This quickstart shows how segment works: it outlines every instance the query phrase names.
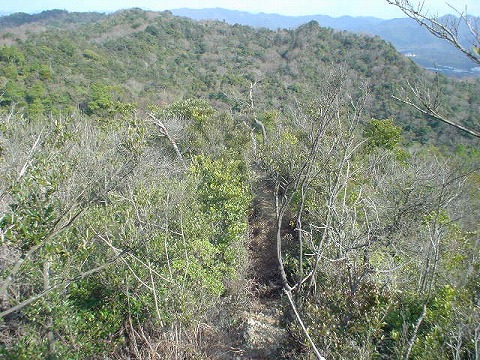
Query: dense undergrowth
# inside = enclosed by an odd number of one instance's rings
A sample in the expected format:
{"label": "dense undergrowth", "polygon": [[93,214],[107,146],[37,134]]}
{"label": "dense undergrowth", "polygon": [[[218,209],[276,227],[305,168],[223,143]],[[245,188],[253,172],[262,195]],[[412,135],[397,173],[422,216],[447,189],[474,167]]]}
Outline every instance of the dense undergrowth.
{"label": "dense undergrowth", "polygon": [[[222,340],[237,323],[239,309],[246,303],[248,220],[253,194],[252,167],[270,182],[272,202],[276,196],[280,259],[284,266],[284,285],[293,286],[294,301],[314,343],[327,359],[476,359],[480,343],[478,218],[480,199],[478,191],[480,154],[473,139],[456,134],[453,129],[428,121],[390,98],[405,82],[420,77],[422,85],[434,87],[444,110],[471,125],[478,119],[478,82],[468,80],[459,82],[425,73],[377,38],[333,32],[312,22],[296,30],[271,31],[221,23],[197,23],[170,15],[131,10],[72,25],[76,29],[42,29],[14,27],[2,31],[4,45],[0,49],[0,174],[1,296],[0,354],[11,359],[53,358],[229,358],[228,347]],[[286,322],[290,337],[283,350],[284,358],[309,358],[311,349],[286,301]],[[291,223],[291,232],[284,232],[283,223]]]}

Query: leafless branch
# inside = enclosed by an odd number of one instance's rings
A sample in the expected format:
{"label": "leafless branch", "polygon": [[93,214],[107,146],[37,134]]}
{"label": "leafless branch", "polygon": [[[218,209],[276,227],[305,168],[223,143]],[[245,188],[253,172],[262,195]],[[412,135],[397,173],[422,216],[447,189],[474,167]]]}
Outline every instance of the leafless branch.
{"label": "leafless branch", "polygon": [[45,296],[54,290],[58,288],[66,288],[71,284],[75,282],[98,272],[103,270],[115,262],[125,254],[121,253],[109,261],[97,267],[91,269],[87,271],[81,273],[72,278],[62,280],[41,292],[32,296],[16,305],[4,311],[0,312],[0,318],[4,317],[23,308],[37,300]]}
{"label": "leafless branch", "polygon": [[308,341],[314,352],[317,359],[320,360],[326,360],[326,358],[321,355],[315,344],[309,334],[307,329],[304,324],[291,295],[291,291],[284,289],[284,292],[286,295],[298,321]]}
{"label": "leafless branch", "polygon": [[166,127],[163,122],[154,115],[154,114],[151,113],[147,115],[152,119],[152,121],[157,127],[159,129],[162,136],[165,136],[172,146],[179,159],[184,167],[185,168],[186,168],[186,164],[184,160],[183,156],[178,147],[175,140],[170,136],[168,131]]}
{"label": "leafless branch", "polygon": [[409,88],[408,91],[412,93],[414,101],[408,96],[401,97],[396,95],[392,95],[392,98],[412,107],[423,114],[445,123],[480,139],[480,132],[473,129],[468,128],[453,121],[442,115],[438,110],[438,100],[437,96],[432,96],[428,91],[423,91],[414,86],[408,82],[407,83]]}
{"label": "leafless branch", "polygon": [[253,113],[254,120],[255,124],[261,128],[263,139],[263,143],[265,143],[267,139],[267,135],[265,127],[263,123],[259,120],[258,119],[255,110],[254,102],[253,97],[253,92],[255,85],[256,87],[257,82],[255,82],[250,84],[249,97],[250,103],[250,107]]}
{"label": "leafless branch", "polygon": [[19,181],[21,177],[25,174],[29,166],[31,165],[32,161],[32,157],[40,141],[41,135],[43,134],[39,134],[31,149],[30,150],[29,154],[26,161],[23,166],[16,180],[17,181]]}
{"label": "leafless branch", "polygon": [[419,24],[424,27],[437,38],[445,40],[474,62],[480,65],[480,54],[468,49],[461,43],[461,39],[459,37],[459,28],[461,23],[465,24],[473,38],[472,45],[478,48],[480,44],[480,34],[465,11],[460,11],[453,6],[449,5],[460,17],[454,21],[441,21],[438,17],[429,15],[427,11],[424,11],[424,2],[420,2],[415,6],[413,2],[409,0],[386,0],[389,4],[397,6],[402,11],[410,18],[414,20]]}

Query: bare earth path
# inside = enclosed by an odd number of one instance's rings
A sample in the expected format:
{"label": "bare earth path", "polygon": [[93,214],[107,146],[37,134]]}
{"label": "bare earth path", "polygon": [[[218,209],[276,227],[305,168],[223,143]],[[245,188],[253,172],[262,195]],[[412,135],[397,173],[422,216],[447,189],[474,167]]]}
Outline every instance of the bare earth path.
{"label": "bare earth path", "polygon": [[249,359],[253,360],[270,359],[276,359],[286,337],[286,330],[282,327],[283,313],[281,297],[281,285],[276,254],[275,231],[275,211],[272,191],[262,176],[257,176],[253,189],[254,195],[253,210],[249,220],[250,232],[249,247],[248,251],[250,260],[249,275],[251,286],[250,308],[242,316],[244,320],[243,338],[244,342],[233,359],[244,360]]}

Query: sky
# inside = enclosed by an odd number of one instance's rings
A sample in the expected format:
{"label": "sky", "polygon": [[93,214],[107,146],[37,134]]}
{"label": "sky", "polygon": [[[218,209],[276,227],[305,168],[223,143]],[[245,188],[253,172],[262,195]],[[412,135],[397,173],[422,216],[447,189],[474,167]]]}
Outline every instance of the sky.
{"label": "sky", "polygon": [[[227,9],[246,11],[256,13],[261,12],[295,16],[302,15],[326,15],[337,17],[345,15],[356,16],[372,16],[385,19],[404,17],[403,13],[393,5],[389,5],[385,0],[222,0],[110,0],[0,0],[0,13],[8,13],[19,12],[36,13],[44,10],[59,9],[71,11],[92,11],[109,12],[122,9],[137,7],[147,10],[168,10],[182,8],[206,8],[219,7]],[[431,14],[440,15],[454,13],[445,0],[425,0],[425,9],[429,9]],[[469,14],[480,16],[480,0],[450,0],[448,3],[458,9],[464,10],[466,5]],[[417,3],[421,0],[411,0]]]}

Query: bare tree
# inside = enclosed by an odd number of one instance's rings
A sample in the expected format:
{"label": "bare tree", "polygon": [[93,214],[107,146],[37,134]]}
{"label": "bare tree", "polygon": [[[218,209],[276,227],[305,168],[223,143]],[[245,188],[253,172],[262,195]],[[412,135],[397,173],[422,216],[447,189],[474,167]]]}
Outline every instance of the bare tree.
{"label": "bare tree", "polygon": [[[424,8],[424,0],[416,4],[410,0],[386,0],[388,3],[396,6],[410,18],[414,20],[427,29],[431,33],[438,38],[447,41],[475,63],[480,64],[480,55],[479,51],[480,43],[480,32],[478,28],[478,17],[476,18],[467,13],[467,8],[460,10],[450,5],[449,6],[458,17],[445,17],[441,20],[438,16],[432,15]],[[468,29],[469,36],[468,40],[472,46],[468,49],[460,35],[460,29],[464,26]]]}
{"label": "bare tree", "polygon": [[[315,192],[328,193],[325,206],[327,213],[327,228],[333,227],[333,219],[341,215],[342,210],[334,207],[333,203],[343,196],[354,171],[350,167],[352,156],[360,147],[362,140],[358,135],[357,126],[361,120],[368,93],[367,91],[358,99],[352,99],[349,95],[351,88],[348,72],[344,68],[332,69],[325,74],[324,88],[317,99],[307,107],[299,106],[300,110],[292,110],[291,116],[278,125],[277,133],[270,135],[264,149],[264,163],[273,181],[276,213],[276,235],[277,257],[283,288],[298,322],[317,359],[323,359],[302,319],[306,314],[302,306],[304,291],[313,290],[318,280],[318,276],[325,260],[321,252],[322,244],[312,241],[312,231],[306,218],[312,205],[307,205],[307,198],[311,200]],[[286,266],[284,245],[286,237],[286,219],[291,219],[289,232],[294,238],[298,250],[295,270]],[[307,262],[312,266],[304,267]]]}
{"label": "bare tree", "polygon": [[[441,18],[431,14],[425,9],[423,1],[417,3],[410,0],[386,0],[388,4],[395,5],[409,17],[425,28],[432,34],[438,38],[446,41],[475,63],[480,65],[480,31],[478,27],[478,22],[479,18],[472,16],[467,13],[467,8],[461,10],[449,5],[453,11],[457,16],[450,16]],[[445,123],[480,139],[480,131],[462,125],[443,114],[439,111],[439,107],[430,94],[436,92],[436,89],[421,91],[418,86],[408,83],[406,90],[412,96],[406,95],[401,97],[393,96],[398,100],[418,110],[423,114]],[[461,35],[465,28],[467,35],[465,40]],[[468,40],[470,46],[465,45]]]}

